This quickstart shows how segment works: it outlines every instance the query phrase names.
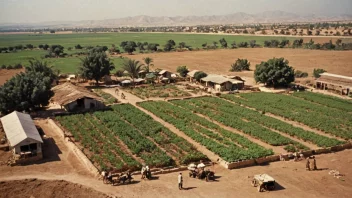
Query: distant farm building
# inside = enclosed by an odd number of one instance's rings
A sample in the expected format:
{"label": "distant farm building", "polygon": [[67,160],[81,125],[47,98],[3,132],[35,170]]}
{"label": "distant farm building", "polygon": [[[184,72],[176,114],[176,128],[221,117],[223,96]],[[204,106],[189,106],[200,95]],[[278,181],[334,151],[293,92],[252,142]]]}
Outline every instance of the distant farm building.
{"label": "distant farm building", "polygon": [[239,80],[235,79],[231,79],[220,75],[210,74],[208,76],[201,79],[201,82],[204,82],[206,87],[209,87],[219,92],[221,91],[225,91],[238,90],[243,89],[244,85],[244,81]]}
{"label": "distant farm building", "polygon": [[187,77],[189,78],[190,82],[193,82],[195,77],[195,73],[196,73],[200,70],[193,70],[187,73]]}
{"label": "distant farm building", "polygon": [[160,77],[161,76],[164,78],[169,78],[167,79],[171,78],[172,73],[166,70],[162,70],[158,73]]}
{"label": "distant farm building", "polygon": [[15,158],[15,162],[18,163],[33,161],[38,160],[43,158],[42,151],[42,145],[43,141],[33,121],[29,115],[15,111],[3,117],[2,116],[1,120],[10,148],[13,153]]}
{"label": "distant farm building", "polygon": [[104,107],[103,101],[99,96],[92,92],[82,87],[79,87],[74,85],[70,83],[65,83],[60,85],[59,85],[52,88],[53,93],[54,91],[54,95],[51,100],[51,102],[59,104],[63,109],[63,107],[68,111],[78,110],[85,109],[101,108]]}
{"label": "distant farm building", "polygon": [[315,85],[317,89],[327,90],[331,90],[336,92],[342,95],[351,95],[352,83],[352,77],[344,76],[335,74],[327,73],[322,73],[321,75],[316,81]]}

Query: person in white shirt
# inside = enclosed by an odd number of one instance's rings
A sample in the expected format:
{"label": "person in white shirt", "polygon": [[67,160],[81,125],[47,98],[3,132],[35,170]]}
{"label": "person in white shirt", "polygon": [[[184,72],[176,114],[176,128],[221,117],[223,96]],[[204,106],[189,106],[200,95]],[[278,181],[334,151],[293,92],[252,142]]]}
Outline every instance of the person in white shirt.
{"label": "person in white shirt", "polygon": [[181,172],[178,176],[178,184],[179,190],[182,190],[183,188],[183,179],[182,174]]}

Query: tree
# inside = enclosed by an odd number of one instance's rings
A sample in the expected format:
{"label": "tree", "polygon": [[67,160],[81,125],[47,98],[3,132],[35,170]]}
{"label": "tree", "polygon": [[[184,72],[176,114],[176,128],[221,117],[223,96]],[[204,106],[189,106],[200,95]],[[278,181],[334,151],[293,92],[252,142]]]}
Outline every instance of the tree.
{"label": "tree", "polygon": [[184,42],[180,42],[178,47],[181,49],[185,48],[186,47],[186,43]]}
{"label": "tree", "polygon": [[48,44],[44,44],[43,47],[44,50],[47,50],[50,46]]}
{"label": "tree", "polygon": [[47,62],[45,61],[41,61],[37,59],[31,59],[33,60],[29,60],[29,67],[28,65],[25,69],[26,72],[32,72],[43,73],[44,75],[45,76],[50,78],[51,84],[57,77],[57,76],[54,72],[51,66],[48,66]]}
{"label": "tree", "polygon": [[147,44],[147,49],[151,51],[157,51],[158,49],[159,44],[152,43],[148,43],[150,44]]}
{"label": "tree", "polygon": [[136,51],[137,44],[133,41],[123,41],[123,43],[122,41],[120,45],[124,50],[124,51],[131,55],[134,51]]}
{"label": "tree", "polygon": [[295,72],[295,78],[304,78],[308,77],[308,73],[307,72],[303,72],[299,70],[298,70],[296,71]]}
{"label": "tree", "polygon": [[55,33],[55,30],[50,30],[50,33],[53,34]]}
{"label": "tree", "polygon": [[0,111],[4,114],[10,113],[15,110],[20,111],[24,111],[31,112],[34,108],[47,105],[49,103],[49,99],[53,96],[53,92],[51,90],[51,82],[50,77],[44,75],[43,73],[30,71],[31,72],[20,73],[13,77],[2,86],[0,88]]}
{"label": "tree", "polygon": [[164,47],[164,51],[169,51],[173,50],[176,44],[174,40],[168,40]]}
{"label": "tree", "polygon": [[115,68],[113,64],[107,56],[105,52],[93,51],[93,50],[89,52],[89,53],[85,58],[81,59],[81,65],[79,68],[79,70],[83,77],[87,79],[92,80],[94,79],[98,85],[99,80],[106,75],[109,75],[111,70]]}
{"label": "tree", "polygon": [[315,78],[319,78],[321,76],[319,75],[325,72],[328,72],[326,70],[322,69],[321,69],[317,68],[319,69],[314,69],[313,71],[313,75]]}
{"label": "tree", "polygon": [[32,49],[31,50],[35,47],[31,44],[26,44],[26,48],[28,49]]}
{"label": "tree", "polygon": [[144,68],[145,72],[149,73],[150,69],[151,68],[149,67],[154,65],[150,63],[154,62],[153,61],[153,59],[149,57],[147,57],[143,59],[145,63],[146,64]]}
{"label": "tree", "polygon": [[217,47],[217,42],[215,40],[213,43],[213,48],[216,49]]}
{"label": "tree", "polygon": [[237,45],[235,41],[234,40],[231,44],[231,48],[233,49],[237,48]]}
{"label": "tree", "polygon": [[197,79],[195,80],[199,82],[201,78],[203,78],[207,76],[208,75],[204,72],[202,71],[198,71],[194,74],[194,78]]}
{"label": "tree", "polygon": [[227,41],[223,38],[219,40],[219,42],[222,47],[223,48],[227,48]]}
{"label": "tree", "polygon": [[60,45],[51,45],[49,50],[51,51],[49,52],[51,55],[51,56],[55,55],[57,57],[61,56],[62,54],[63,56],[64,48],[64,47]]}
{"label": "tree", "polygon": [[37,48],[42,49],[43,48],[43,44],[41,44],[37,46],[39,47]]}
{"label": "tree", "polygon": [[142,69],[144,65],[142,64],[138,61],[130,59],[126,60],[123,64],[123,69],[128,72],[128,75],[132,78],[133,86],[134,84],[134,79],[137,78],[138,78],[139,73]]}
{"label": "tree", "polygon": [[80,44],[76,44],[78,45],[75,45],[75,49],[83,49],[83,48]]}
{"label": "tree", "polygon": [[256,65],[256,70],[254,71],[254,75],[256,82],[260,82],[265,84],[269,86],[286,86],[293,82],[295,78],[294,75],[294,70],[290,65],[289,67],[289,62],[283,58],[273,58],[265,62],[261,62],[261,64]]}
{"label": "tree", "polygon": [[181,77],[186,77],[186,76],[189,71],[187,67],[188,66],[178,66],[176,71],[179,73]]}
{"label": "tree", "polygon": [[256,44],[256,40],[251,40],[249,43],[250,47],[253,48],[257,46]]}
{"label": "tree", "polygon": [[231,67],[230,71],[235,72],[235,71],[239,71],[248,70],[249,71],[250,66],[250,62],[246,59],[237,59],[235,63],[231,65]]}

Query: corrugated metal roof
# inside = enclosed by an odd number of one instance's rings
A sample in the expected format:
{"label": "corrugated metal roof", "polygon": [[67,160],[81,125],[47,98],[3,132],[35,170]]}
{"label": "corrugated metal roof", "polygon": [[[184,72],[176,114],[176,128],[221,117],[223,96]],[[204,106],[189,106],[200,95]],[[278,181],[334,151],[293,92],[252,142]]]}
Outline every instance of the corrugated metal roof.
{"label": "corrugated metal roof", "polygon": [[15,146],[23,141],[27,139],[31,139],[38,142],[39,143],[43,143],[43,141],[39,134],[39,133],[33,121],[30,116],[30,115],[15,111],[1,118],[1,120],[2,124],[7,138],[11,146]]}
{"label": "corrugated metal roof", "polygon": [[326,76],[340,78],[350,80],[352,80],[352,77],[339,75],[335,74],[333,74],[325,72],[326,73],[319,74],[322,76]]}
{"label": "corrugated metal roof", "polygon": [[161,75],[169,71],[165,70],[161,70],[159,73],[159,75]]}

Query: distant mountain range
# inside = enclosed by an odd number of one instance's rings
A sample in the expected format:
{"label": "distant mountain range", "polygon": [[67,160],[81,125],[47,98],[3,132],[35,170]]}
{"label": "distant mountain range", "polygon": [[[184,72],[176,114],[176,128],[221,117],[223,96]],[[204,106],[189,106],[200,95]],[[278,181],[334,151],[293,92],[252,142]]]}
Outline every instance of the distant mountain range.
{"label": "distant mountain range", "polygon": [[73,27],[88,28],[109,27],[107,28],[126,26],[142,26],[146,27],[155,26],[179,26],[204,25],[227,24],[242,24],[265,23],[283,23],[306,22],[342,21],[352,21],[352,15],[348,14],[334,15],[317,15],[313,14],[309,15],[302,15],[280,11],[268,11],[256,14],[251,14],[240,12],[232,14],[222,15],[200,16],[177,16],[171,17],[163,16],[159,17],[145,16],[145,15],[130,17],[112,19],[98,20],[70,21],[61,21],[37,23],[19,24],[0,24],[1,29],[8,28],[71,28]]}

